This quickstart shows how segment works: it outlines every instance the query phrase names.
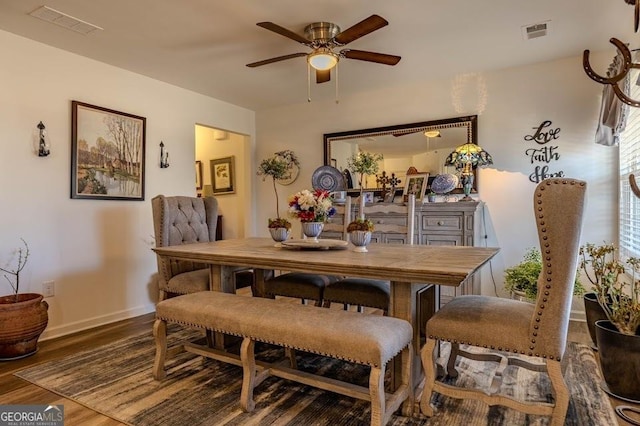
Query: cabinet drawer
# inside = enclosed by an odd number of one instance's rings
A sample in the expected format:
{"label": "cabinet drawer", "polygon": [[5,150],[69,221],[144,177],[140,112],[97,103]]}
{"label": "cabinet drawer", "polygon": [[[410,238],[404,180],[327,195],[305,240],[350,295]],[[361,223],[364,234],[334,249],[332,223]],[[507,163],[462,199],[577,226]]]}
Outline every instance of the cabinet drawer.
{"label": "cabinet drawer", "polygon": [[421,225],[422,230],[427,231],[463,231],[463,215],[453,215],[431,216],[423,215]]}
{"label": "cabinet drawer", "polygon": [[407,219],[406,214],[404,216],[400,216],[396,215],[395,216],[387,215],[370,215],[366,218],[370,220],[376,225],[392,225],[407,226]]}

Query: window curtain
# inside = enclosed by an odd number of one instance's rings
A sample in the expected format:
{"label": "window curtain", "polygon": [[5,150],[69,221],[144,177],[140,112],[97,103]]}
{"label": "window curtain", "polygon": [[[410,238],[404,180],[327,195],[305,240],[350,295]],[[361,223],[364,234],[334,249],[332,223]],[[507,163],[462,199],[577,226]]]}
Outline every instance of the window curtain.
{"label": "window curtain", "polygon": [[[605,84],[603,90],[603,94],[595,140],[597,144],[609,146],[618,146],[619,142],[620,134],[625,130],[629,106],[620,100],[615,94],[611,84]],[[607,77],[612,77],[620,72],[622,65],[622,56],[619,52],[614,58],[607,71]],[[630,72],[618,83],[625,94],[628,94],[630,90]]]}

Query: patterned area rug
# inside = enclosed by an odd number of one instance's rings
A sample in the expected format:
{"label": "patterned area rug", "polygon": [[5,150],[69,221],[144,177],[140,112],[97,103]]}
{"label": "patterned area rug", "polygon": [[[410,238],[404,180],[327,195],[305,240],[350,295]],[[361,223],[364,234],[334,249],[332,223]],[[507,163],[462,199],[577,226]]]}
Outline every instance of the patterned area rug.
{"label": "patterned area rug", "polygon": [[[368,425],[370,420],[369,403],[273,377],[266,380],[255,389],[256,410],[252,413],[243,413],[239,407],[242,371],[239,367],[185,353],[168,362],[167,379],[157,383],[152,377],[152,367],[155,349],[152,335],[146,333],[115,342],[107,346],[38,365],[18,372],[17,376],[119,421],[132,425],[328,425]],[[565,377],[571,392],[571,398],[566,425],[586,426],[617,425],[615,414],[606,395],[598,385],[601,380],[593,353],[588,346],[572,343],[567,348]],[[479,402],[451,399],[437,394],[433,401],[437,410],[433,418],[426,418],[418,414],[414,419],[395,415],[389,425],[548,425],[548,417],[527,415],[502,407],[491,407]],[[528,400],[550,400],[550,386],[545,374],[528,372],[516,367],[508,367],[504,373],[503,392]],[[308,354],[298,354],[298,368],[319,374],[347,379],[361,385],[367,386],[368,368]],[[488,386],[490,363],[465,362],[458,365],[461,375],[455,380],[468,386]],[[202,336],[201,332],[170,326],[169,345],[181,340],[194,340]],[[283,350],[267,345],[258,345],[260,359],[272,361],[283,357]]]}

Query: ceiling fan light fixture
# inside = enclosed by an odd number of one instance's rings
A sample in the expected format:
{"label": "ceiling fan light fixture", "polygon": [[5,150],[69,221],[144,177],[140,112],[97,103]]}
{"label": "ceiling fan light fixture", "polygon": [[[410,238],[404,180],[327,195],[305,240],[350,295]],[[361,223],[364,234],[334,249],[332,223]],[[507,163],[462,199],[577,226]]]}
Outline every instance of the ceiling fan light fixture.
{"label": "ceiling fan light fixture", "polygon": [[313,52],[308,55],[308,62],[314,69],[322,71],[329,70],[336,66],[340,57],[328,48],[319,48]]}
{"label": "ceiling fan light fixture", "polygon": [[440,131],[438,130],[429,130],[424,132],[424,136],[430,138],[441,137]]}

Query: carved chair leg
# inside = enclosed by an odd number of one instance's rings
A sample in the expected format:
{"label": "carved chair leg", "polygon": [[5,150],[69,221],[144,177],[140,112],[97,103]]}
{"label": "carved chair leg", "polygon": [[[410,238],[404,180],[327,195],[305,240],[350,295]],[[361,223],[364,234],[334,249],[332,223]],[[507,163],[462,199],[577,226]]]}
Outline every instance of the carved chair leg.
{"label": "carved chair leg", "polygon": [[240,353],[243,370],[243,378],[240,401],[241,409],[245,412],[250,412],[254,410],[255,404],[253,397],[253,393],[256,381],[256,365],[254,355],[255,342],[249,338],[244,338],[241,346]]}
{"label": "carved chair leg", "polygon": [[455,364],[459,351],[459,344],[457,343],[451,342],[451,351],[448,359],[447,366],[447,375],[454,378],[458,377],[458,373],[455,368]]}
{"label": "carved chair leg", "polygon": [[290,367],[293,369],[297,369],[296,350],[291,348],[285,348],[285,354],[287,358],[289,358],[290,363]]}
{"label": "carved chair leg", "polygon": [[386,401],[384,387],[384,380],[385,366],[381,366],[380,368],[371,367],[369,382],[369,389],[371,401],[371,426],[379,425],[383,425],[386,417],[385,406]]}
{"label": "carved chair leg", "polygon": [[547,360],[547,371],[550,378],[555,400],[555,404],[551,418],[551,426],[561,426],[565,424],[565,419],[568,407],[570,395],[562,374],[562,370],[561,363],[558,361]]}
{"label": "carved chair leg", "polygon": [[166,358],[167,349],[166,326],[166,322],[157,318],[153,328],[153,332],[155,339],[156,347],[156,351],[153,372],[154,379],[158,380],[162,380],[166,374],[164,369]]}
{"label": "carved chair leg", "polygon": [[421,411],[424,415],[429,417],[433,416],[433,409],[430,404],[431,396],[433,391],[434,383],[436,379],[436,360],[434,356],[434,351],[436,347],[437,340],[433,339],[427,338],[426,342],[421,351],[421,361],[423,366],[425,377],[425,382],[420,404]]}

